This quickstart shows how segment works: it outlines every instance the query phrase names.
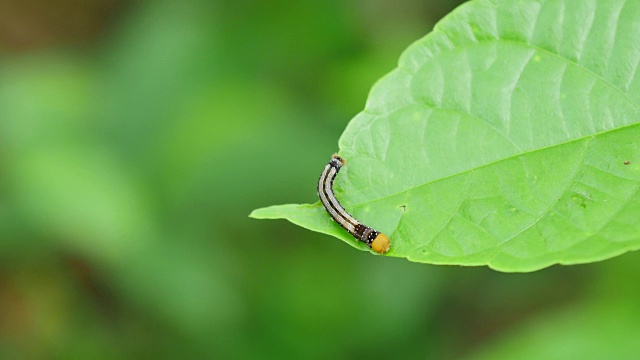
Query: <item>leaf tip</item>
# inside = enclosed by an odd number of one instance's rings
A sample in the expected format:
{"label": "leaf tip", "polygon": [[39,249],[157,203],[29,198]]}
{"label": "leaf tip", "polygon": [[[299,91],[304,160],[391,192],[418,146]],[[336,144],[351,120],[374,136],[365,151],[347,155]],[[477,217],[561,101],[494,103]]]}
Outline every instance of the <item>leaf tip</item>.
{"label": "leaf tip", "polygon": [[266,219],[267,217],[265,211],[268,207],[264,208],[262,208],[254,209],[248,216],[249,218],[258,219]]}

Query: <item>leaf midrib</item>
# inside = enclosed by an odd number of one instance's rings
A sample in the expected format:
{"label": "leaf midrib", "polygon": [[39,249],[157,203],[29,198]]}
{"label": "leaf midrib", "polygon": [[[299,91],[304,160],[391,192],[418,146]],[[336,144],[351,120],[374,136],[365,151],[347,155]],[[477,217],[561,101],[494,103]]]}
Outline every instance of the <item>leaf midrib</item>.
{"label": "leaf midrib", "polygon": [[[567,141],[530,150],[518,153],[469,169],[455,173],[414,186],[405,190],[361,203],[353,204],[353,206],[360,206],[383,200],[389,198],[411,191],[438,181],[454,177],[474,170],[483,168],[510,159],[563,145],[590,138],[594,138],[602,135],[608,133],[634,126],[640,124],[636,122],[618,127],[587,135],[582,137],[571,139]],[[640,106],[634,102],[620,89],[599,74],[570,59],[550,50],[516,38],[493,38],[480,40],[470,44],[474,46],[487,43],[493,43],[501,41],[510,43],[548,54],[561,60],[573,66],[598,80],[618,94],[635,109],[640,113]],[[451,111],[455,111],[477,119],[488,125],[484,119],[475,115],[459,109],[431,106],[430,104],[420,103],[419,105],[431,107],[437,110]],[[455,47],[450,50],[440,52],[431,59],[442,54],[459,52],[470,48],[472,46],[462,46],[460,47]],[[416,74],[408,70],[400,64],[397,69],[398,70],[409,72],[412,76]],[[493,129],[505,137],[507,137],[496,129]]]}
{"label": "leaf midrib", "polygon": [[352,204],[353,207],[358,207],[397,196],[431,184],[440,181],[480,169],[521,156],[545,150],[583,140],[600,136],[605,134],[623,130],[636,126],[640,126],[640,123],[632,123],[619,127],[576,138],[563,142],[519,153],[477,166],[473,168],[461,171],[439,178],[431,180],[426,182],[401,191],[378,198],[360,203]]}

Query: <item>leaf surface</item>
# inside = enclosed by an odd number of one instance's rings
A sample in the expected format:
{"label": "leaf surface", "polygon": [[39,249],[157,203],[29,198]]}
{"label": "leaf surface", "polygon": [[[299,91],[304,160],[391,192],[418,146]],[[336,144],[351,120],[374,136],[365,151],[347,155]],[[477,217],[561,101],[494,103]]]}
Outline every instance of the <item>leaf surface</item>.
{"label": "leaf surface", "polygon": [[[336,195],[346,209],[364,223],[391,236],[392,247],[388,255],[431,264],[487,265],[502,271],[533,271],[556,263],[571,264],[596,261],[640,248],[640,77],[637,70],[640,62],[640,1],[607,0],[521,1],[479,0],[461,6],[436,25],[432,33],[410,46],[403,54],[397,68],[372,87],[365,109],[348,124],[340,140],[340,153],[348,162],[335,180]],[[368,249],[330,220],[319,202],[313,205],[287,205],[255,210],[251,216],[258,218],[284,218],[306,228],[333,235],[358,248]],[[325,164],[317,164],[319,174]]]}

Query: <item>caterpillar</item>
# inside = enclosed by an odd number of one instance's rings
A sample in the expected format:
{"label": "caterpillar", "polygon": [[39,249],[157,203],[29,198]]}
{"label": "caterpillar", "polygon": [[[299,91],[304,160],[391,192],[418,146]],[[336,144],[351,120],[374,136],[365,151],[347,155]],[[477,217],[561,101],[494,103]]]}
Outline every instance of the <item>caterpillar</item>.
{"label": "caterpillar", "polygon": [[334,154],[329,162],[325,167],[319,179],[317,191],[321,202],[334,221],[339,224],[356,238],[366,244],[376,252],[382,254],[386,253],[389,249],[390,245],[390,240],[386,235],[367,226],[358,221],[343,208],[335,196],[333,190],[333,183],[337,174],[346,161],[336,154]]}

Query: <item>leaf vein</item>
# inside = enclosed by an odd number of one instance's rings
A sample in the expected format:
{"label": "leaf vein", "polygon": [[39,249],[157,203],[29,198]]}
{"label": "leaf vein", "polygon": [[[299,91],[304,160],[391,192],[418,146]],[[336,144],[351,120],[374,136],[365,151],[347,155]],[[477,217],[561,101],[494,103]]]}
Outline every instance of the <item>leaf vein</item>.
{"label": "leaf vein", "polygon": [[558,196],[547,209],[541,214],[530,224],[515,234],[504,240],[500,245],[504,245],[508,242],[536,224],[548,214],[552,211],[564,194],[573,183],[577,177],[586,157],[589,148],[592,142],[595,138],[595,136],[588,140],[584,148],[582,156],[580,160],[577,164],[574,172],[570,180],[566,184],[562,191],[560,191]]}
{"label": "leaf vein", "polygon": [[588,135],[563,142],[546,146],[528,151],[519,153],[480,165],[474,168],[461,171],[439,178],[431,180],[426,182],[401,191],[378,198],[356,204],[352,206],[361,206],[379,201],[412,191],[421,187],[429,185],[436,182],[464,174],[508,160],[524,155],[557,147],[590,138],[595,138],[602,135],[636,126],[640,126],[640,123],[632,123],[620,127],[599,132],[595,134]]}

